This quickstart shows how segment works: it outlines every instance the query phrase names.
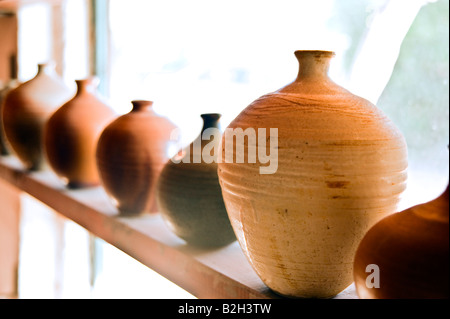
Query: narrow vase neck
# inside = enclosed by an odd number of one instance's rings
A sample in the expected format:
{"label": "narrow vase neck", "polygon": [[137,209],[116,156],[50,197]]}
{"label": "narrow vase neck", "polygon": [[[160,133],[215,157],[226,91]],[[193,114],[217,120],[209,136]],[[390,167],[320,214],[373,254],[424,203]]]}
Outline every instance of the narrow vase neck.
{"label": "narrow vase neck", "polygon": [[134,112],[146,110],[150,110],[152,109],[153,101],[143,100],[134,100],[131,102],[133,106],[131,111]]}
{"label": "narrow vase neck", "polygon": [[221,115],[222,114],[214,113],[204,113],[206,114],[201,114],[201,116],[203,120],[203,125],[202,132],[207,129],[210,128],[219,128],[219,123]]}
{"label": "narrow vase neck", "polygon": [[79,80],[75,80],[77,87],[77,91],[76,95],[79,95],[85,93],[95,93],[96,90],[99,83],[99,79],[96,77],[92,77],[88,78]]}
{"label": "narrow vase neck", "polygon": [[53,62],[50,62],[46,63],[42,63],[38,64],[38,68],[37,75],[45,74],[50,75],[52,75],[56,73],[55,69],[55,65]]}
{"label": "narrow vase neck", "polygon": [[335,55],[333,51],[308,51],[300,50],[295,52],[295,55],[299,63],[299,70],[297,78],[297,81],[310,80],[319,80],[328,79],[328,72],[331,58]]}

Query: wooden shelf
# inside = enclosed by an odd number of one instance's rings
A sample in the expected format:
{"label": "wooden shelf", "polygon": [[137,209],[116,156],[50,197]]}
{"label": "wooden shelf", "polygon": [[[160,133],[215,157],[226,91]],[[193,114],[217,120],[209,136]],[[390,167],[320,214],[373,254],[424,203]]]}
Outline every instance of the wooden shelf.
{"label": "wooden shelf", "polygon": [[[112,204],[102,187],[89,188],[78,190],[68,190],[53,172],[47,171],[29,173],[24,171],[18,160],[14,156],[0,157],[0,177],[20,190],[29,194],[61,214],[77,223],[95,235],[116,247],[186,290],[198,298],[280,298],[267,288],[252,269],[237,242],[222,248],[209,250],[189,246],[170,231],[159,214],[128,218],[120,217],[117,210]],[[357,298],[353,284],[335,298],[352,299]]]}

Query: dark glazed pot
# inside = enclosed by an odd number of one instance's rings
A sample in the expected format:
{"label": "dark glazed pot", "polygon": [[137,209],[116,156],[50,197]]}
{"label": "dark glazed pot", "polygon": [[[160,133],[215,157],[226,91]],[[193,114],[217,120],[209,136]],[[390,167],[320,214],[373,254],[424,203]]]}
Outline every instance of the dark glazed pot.
{"label": "dark glazed pot", "polygon": [[95,156],[98,139],[103,130],[116,116],[115,112],[98,97],[96,92],[96,88],[98,84],[98,78],[90,78],[76,81],[77,87],[78,88],[75,97],[60,107],[50,118],[45,126],[44,135],[45,151],[51,168],[62,178],[67,182],[68,187],[75,188],[100,185]]}
{"label": "dark glazed pot", "polygon": [[[220,114],[201,114],[204,122],[200,135],[187,147],[177,156],[167,162],[159,178],[157,190],[157,198],[158,206],[164,219],[175,234],[189,243],[198,246],[216,247],[226,245],[236,240],[235,236],[228,217],[223,200],[217,174],[217,158],[221,134],[219,128]],[[210,137],[213,132],[215,137]]]}
{"label": "dark glazed pot", "polygon": [[107,192],[111,197],[122,215],[138,215],[144,213],[157,213],[155,194],[156,182],[164,165],[169,158],[168,149],[172,131],[176,128],[169,120],[156,114],[153,110],[151,101],[136,100],[132,101],[133,109],[128,113],[117,118],[106,127],[99,138],[96,155],[97,165],[100,175],[101,182]]}
{"label": "dark glazed pot", "polygon": [[[222,139],[222,159],[219,163],[218,173],[229,218],[242,248],[255,270],[266,285],[274,291],[285,296],[327,298],[338,294],[353,282],[353,261],[357,246],[367,230],[383,217],[395,212],[402,193],[406,187],[407,151],[405,140],[401,133],[382,111],[368,101],[355,95],[333,82],[328,76],[329,63],[335,53],[328,51],[295,51],[299,64],[299,72],[295,81],[276,91],[260,97],[243,110],[228,126],[228,131],[238,134],[240,130],[255,136],[251,139],[228,139],[227,129]],[[258,158],[254,162],[247,160],[249,156]],[[227,149],[234,149],[236,154],[228,154]],[[239,157],[246,159],[239,164]],[[268,163],[265,154],[270,154]]]}
{"label": "dark glazed pot", "polygon": [[[436,199],[427,203],[421,204],[384,218],[370,229],[361,242],[356,253],[354,264],[354,276],[356,289],[360,298],[369,299],[449,299],[449,293],[449,190],[448,185],[443,194]],[[377,268],[371,269],[375,264]]]}
{"label": "dark glazed pot", "polygon": [[44,126],[51,115],[63,104],[73,97],[73,92],[66,87],[61,79],[54,70],[54,65],[50,64],[39,64],[37,75],[32,79],[20,85],[8,93],[5,99],[3,107],[3,121],[5,134],[11,148],[24,165],[26,169],[33,170],[38,170],[43,168],[47,164],[45,160],[43,141],[43,134]]}

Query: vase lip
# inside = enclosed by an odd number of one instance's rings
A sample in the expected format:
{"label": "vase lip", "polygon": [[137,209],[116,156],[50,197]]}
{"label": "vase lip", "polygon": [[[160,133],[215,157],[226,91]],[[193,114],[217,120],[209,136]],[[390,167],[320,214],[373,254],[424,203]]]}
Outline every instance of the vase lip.
{"label": "vase lip", "polygon": [[330,57],[330,58],[335,56],[336,55],[334,51],[326,50],[295,50],[294,53],[296,57],[310,56],[312,55],[317,56]]}
{"label": "vase lip", "polygon": [[213,119],[218,120],[223,115],[220,113],[202,113],[200,116],[204,119]]}
{"label": "vase lip", "polygon": [[75,81],[77,85],[88,85],[97,87],[99,85],[100,81],[99,77],[95,76],[89,76],[89,77],[77,79]]}

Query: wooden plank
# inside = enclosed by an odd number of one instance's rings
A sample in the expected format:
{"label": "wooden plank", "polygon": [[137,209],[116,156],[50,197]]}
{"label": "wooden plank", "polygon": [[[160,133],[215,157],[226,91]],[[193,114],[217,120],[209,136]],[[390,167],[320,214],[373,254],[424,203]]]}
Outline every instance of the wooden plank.
{"label": "wooden plank", "polygon": [[[103,188],[99,187],[76,190],[67,190],[59,179],[51,171],[28,173],[23,171],[17,160],[11,156],[0,159],[0,177],[33,196],[51,208],[77,223],[92,233],[118,248],[199,298],[280,298],[264,285],[251,267],[239,246],[237,242],[218,249],[201,249],[188,245],[172,233],[168,228],[160,215],[147,215],[136,217],[120,217],[116,209],[111,203]],[[355,298],[354,290],[352,286],[336,297],[339,298]]]}

